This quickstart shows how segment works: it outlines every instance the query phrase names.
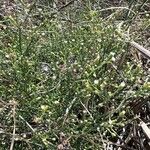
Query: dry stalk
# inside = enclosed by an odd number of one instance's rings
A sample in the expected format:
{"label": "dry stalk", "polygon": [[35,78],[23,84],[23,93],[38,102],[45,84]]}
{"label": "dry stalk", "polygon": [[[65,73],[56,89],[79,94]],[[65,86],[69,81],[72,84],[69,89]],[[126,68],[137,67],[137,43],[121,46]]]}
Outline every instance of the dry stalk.
{"label": "dry stalk", "polygon": [[135,47],[140,53],[148,59],[150,59],[150,51],[144,48],[144,47],[133,41],[129,43],[131,44],[131,46]]}
{"label": "dry stalk", "polygon": [[13,117],[13,125],[14,123],[13,128],[12,140],[11,143],[10,150],[13,150],[15,138],[16,124],[16,106],[17,104],[14,100],[13,102],[13,115],[12,113]]}

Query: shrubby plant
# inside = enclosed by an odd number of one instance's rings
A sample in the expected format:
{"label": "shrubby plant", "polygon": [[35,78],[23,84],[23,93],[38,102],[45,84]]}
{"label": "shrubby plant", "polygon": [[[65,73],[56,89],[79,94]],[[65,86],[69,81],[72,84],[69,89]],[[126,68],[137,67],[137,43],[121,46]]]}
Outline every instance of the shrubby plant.
{"label": "shrubby plant", "polygon": [[[16,16],[5,16],[3,21],[7,24],[1,29],[0,58],[0,79],[1,83],[0,88],[0,114],[1,121],[0,128],[1,140],[0,144],[3,149],[8,149],[12,144],[13,137],[14,139],[13,149],[60,149],[64,145],[69,149],[104,149],[108,140],[116,141],[120,134],[120,130],[134,118],[129,104],[140,97],[149,97],[149,82],[141,65],[131,59],[128,42],[120,38],[118,31],[118,26],[112,21],[103,19],[97,10],[88,10],[83,7],[83,13],[79,13],[72,22],[61,20],[61,15],[46,16],[49,14],[46,10],[46,6],[41,8],[42,12],[38,6],[31,9],[33,5],[25,5],[23,8],[23,4],[17,5],[21,10],[22,14],[16,12]],[[24,15],[23,11],[28,12],[26,18],[19,18]],[[15,127],[15,138],[12,134]]]}

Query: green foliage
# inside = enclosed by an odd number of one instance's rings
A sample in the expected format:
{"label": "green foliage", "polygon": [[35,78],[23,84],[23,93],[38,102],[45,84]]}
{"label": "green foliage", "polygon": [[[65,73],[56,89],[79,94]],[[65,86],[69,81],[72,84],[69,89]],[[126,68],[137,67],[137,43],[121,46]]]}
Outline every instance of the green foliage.
{"label": "green foliage", "polygon": [[[35,12],[39,13],[39,9],[35,7],[32,12],[30,17],[27,17],[27,25],[23,20],[18,18],[22,16],[23,12],[16,17],[12,16],[8,16],[2,21],[6,22],[6,28],[2,29],[0,35],[1,40],[0,47],[0,111],[0,115],[2,130],[2,135],[0,141],[0,146],[3,149],[9,149],[14,125],[12,112],[14,103],[16,103],[15,117],[16,121],[16,134],[14,148],[18,150],[29,149],[55,149],[59,143],[59,135],[62,131],[69,139],[72,149],[103,149],[102,135],[105,140],[118,136],[118,130],[125,125],[129,121],[127,117],[130,113],[129,107],[127,107],[129,102],[136,98],[149,96],[149,83],[147,79],[144,84],[140,84],[140,80],[145,74],[141,66],[136,64],[133,60],[129,60],[128,55],[128,43],[121,39],[117,32],[118,28],[115,24],[99,17],[98,11],[84,9],[84,11],[76,16],[75,23],[71,23],[63,21],[59,17],[55,16],[49,19],[48,12],[40,12],[42,20],[39,17],[35,18]],[[24,12],[26,8],[30,12],[29,6],[24,5]],[[121,64],[122,56],[127,56]],[[139,88],[134,88],[136,86]]]}

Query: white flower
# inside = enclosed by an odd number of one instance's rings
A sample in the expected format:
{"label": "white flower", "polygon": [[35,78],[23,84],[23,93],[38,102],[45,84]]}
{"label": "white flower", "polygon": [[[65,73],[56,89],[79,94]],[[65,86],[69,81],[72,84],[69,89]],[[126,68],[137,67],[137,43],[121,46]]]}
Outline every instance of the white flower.
{"label": "white flower", "polygon": [[37,9],[41,12],[43,10],[40,8]]}
{"label": "white flower", "polygon": [[94,84],[97,85],[99,82],[99,80],[94,80]]}
{"label": "white flower", "polygon": [[99,38],[96,40],[99,42],[103,41]]}
{"label": "white flower", "polygon": [[109,124],[112,124],[113,123],[111,119],[109,119]]}
{"label": "white flower", "polygon": [[110,55],[114,56],[116,54],[114,52],[110,52]]}
{"label": "white flower", "polygon": [[56,140],[55,136],[54,138],[52,138],[53,141],[57,141]]}
{"label": "white flower", "polygon": [[100,131],[100,127],[97,127],[97,131],[99,132]]}
{"label": "white flower", "polygon": [[86,114],[88,112],[85,110],[83,110],[83,113]]}
{"label": "white flower", "polygon": [[125,86],[125,82],[123,82],[125,81],[121,82],[120,87],[124,87]]}
{"label": "white flower", "polygon": [[45,35],[44,31],[43,33],[41,33],[42,36],[46,36]]}
{"label": "white flower", "polygon": [[110,59],[114,62],[116,60],[115,57],[113,57]]}
{"label": "white flower", "polygon": [[54,104],[59,104],[59,101],[54,101]]}
{"label": "white flower", "polygon": [[41,105],[41,109],[44,111],[46,111],[48,108],[48,106],[46,105]]}
{"label": "white flower", "polygon": [[96,77],[96,73],[93,73],[93,76]]}
{"label": "white flower", "polygon": [[57,77],[55,75],[51,77],[53,78],[51,79],[56,80]]}
{"label": "white flower", "polygon": [[10,55],[6,54],[5,56],[6,58],[10,58]]}

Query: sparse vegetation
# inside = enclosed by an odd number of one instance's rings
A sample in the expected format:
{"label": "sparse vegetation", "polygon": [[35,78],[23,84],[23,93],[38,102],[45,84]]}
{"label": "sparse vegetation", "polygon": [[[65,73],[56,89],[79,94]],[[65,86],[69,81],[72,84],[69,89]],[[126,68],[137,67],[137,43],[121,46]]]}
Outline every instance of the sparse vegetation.
{"label": "sparse vegetation", "polygon": [[[147,146],[147,138],[140,125],[141,121],[149,123],[150,101],[149,59],[142,56],[130,45],[130,41],[134,40],[148,49],[150,37],[149,33],[150,25],[150,2],[147,0],[136,1],[122,0],[108,0],[66,1],[59,3],[55,1],[46,0],[42,1],[38,0],[32,1],[18,0],[10,1],[1,1],[0,26],[0,109],[0,150],[23,150],[28,149],[67,150],[90,150],[115,149],[133,149],[141,150]],[[133,140],[134,136],[139,138]]]}

